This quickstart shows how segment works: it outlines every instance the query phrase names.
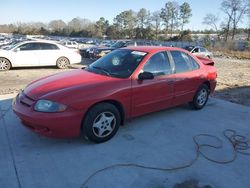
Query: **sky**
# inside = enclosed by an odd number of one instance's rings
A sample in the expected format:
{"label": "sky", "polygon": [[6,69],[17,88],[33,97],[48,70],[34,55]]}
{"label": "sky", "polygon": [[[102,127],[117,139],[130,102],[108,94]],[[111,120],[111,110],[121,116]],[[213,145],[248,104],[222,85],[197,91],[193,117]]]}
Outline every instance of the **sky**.
{"label": "sky", "polygon": [[[58,19],[62,19],[63,21],[68,22],[76,17],[86,18],[92,21],[97,21],[101,16],[108,20],[112,23],[114,17],[123,11],[131,9],[138,12],[141,8],[145,8],[151,12],[159,10],[165,6],[166,0],[1,0],[1,9],[0,24],[7,24],[21,22],[40,22],[47,23],[52,20]],[[190,23],[185,26],[185,29],[198,30],[209,29],[209,27],[202,24],[203,19],[207,13],[212,13],[219,16],[223,21],[224,14],[220,9],[220,5],[222,0],[174,0],[181,5],[184,2],[188,2],[192,9],[192,16],[190,20]]]}

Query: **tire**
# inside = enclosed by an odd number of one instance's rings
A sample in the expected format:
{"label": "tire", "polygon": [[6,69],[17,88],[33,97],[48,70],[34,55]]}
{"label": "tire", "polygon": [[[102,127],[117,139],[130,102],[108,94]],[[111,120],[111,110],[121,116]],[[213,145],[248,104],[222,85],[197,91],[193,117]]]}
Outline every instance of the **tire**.
{"label": "tire", "polygon": [[0,71],[6,71],[10,69],[11,68],[11,64],[9,60],[5,58],[2,58],[1,56],[0,61]]}
{"label": "tire", "polygon": [[209,89],[207,85],[205,84],[204,84],[200,86],[197,91],[194,97],[192,102],[190,102],[191,107],[192,107],[197,110],[199,110],[203,108],[206,104],[209,96]]}
{"label": "tire", "polygon": [[89,112],[87,113],[82,125],[82,130],[83,134],[86,139],[96,143],[101,143],[110,140],[116,133],[119,128],[121,121],[121,117],[119,112],[117,108],[113,105],[109,103],[100,103],[91,108]]}
{"label": "tire", "polygon": [[57,59],[56,64],[59,69],[67,69],[68,68],[70,64],[69,60],[65,57],[61,57]]}

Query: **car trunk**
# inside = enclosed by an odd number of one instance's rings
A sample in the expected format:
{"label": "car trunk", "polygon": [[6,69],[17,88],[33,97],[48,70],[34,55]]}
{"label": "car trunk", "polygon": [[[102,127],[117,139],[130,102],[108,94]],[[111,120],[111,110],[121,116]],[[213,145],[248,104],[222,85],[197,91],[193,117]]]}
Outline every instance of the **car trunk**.
{"label": "car trunk", "polygon": [[209,65],[214,66],[214,61],[211,59],[205,57],[197,56],[197,57],[200,61],[201,62],[205,65]]}

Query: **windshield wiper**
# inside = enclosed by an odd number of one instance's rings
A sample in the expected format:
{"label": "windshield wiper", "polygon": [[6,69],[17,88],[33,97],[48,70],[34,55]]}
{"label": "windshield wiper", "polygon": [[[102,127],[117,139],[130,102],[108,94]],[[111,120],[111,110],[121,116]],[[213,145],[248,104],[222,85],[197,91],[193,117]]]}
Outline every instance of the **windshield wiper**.
{"label": "windshield wiper", "polygon": [[110,72],[106,69],[101,67],[96,66],[92,66],[93,68],[101,71],[106,74],[106,75],[111,76]]}

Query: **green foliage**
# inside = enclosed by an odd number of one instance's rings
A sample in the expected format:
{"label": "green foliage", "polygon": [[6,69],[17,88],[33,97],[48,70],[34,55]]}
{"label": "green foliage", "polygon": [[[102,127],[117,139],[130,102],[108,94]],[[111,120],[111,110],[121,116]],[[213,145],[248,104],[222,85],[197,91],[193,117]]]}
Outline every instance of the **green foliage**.
{"label": "green foliage", "polygon": [[192,10],[190,6],[187,2],[184,2],[180,7],[180,12],[179,18],[180,20],[181,30],[182,32],[185,24],[189,23],[189,20],[192,15]]}
{"label": "green foliage", "polygon": [[179,36],[179,40],[184,41],[192,41],[191,31],[189,30],[184,30],[183,32],[182,30]]}

